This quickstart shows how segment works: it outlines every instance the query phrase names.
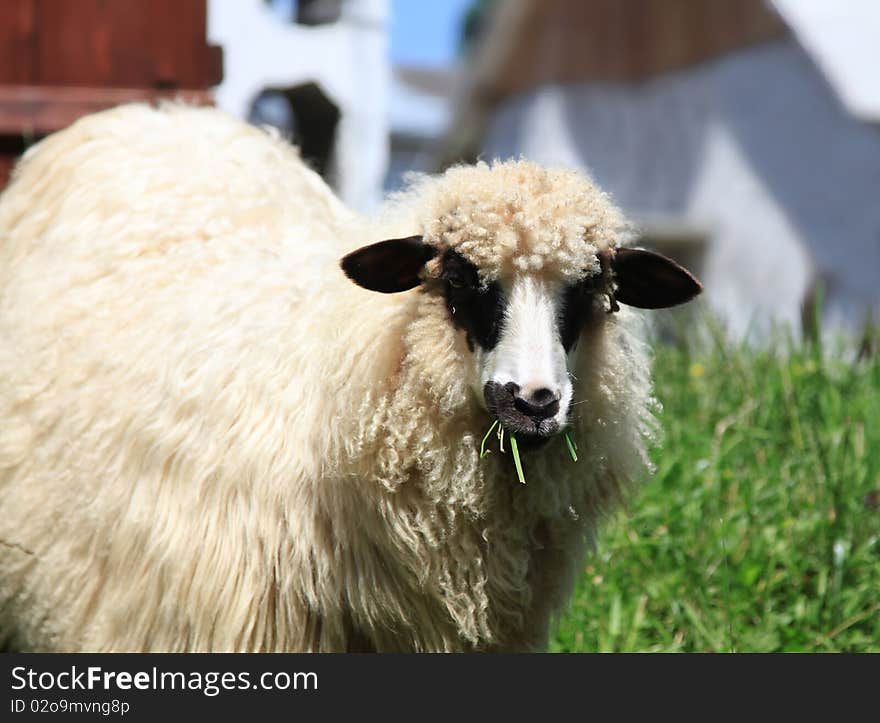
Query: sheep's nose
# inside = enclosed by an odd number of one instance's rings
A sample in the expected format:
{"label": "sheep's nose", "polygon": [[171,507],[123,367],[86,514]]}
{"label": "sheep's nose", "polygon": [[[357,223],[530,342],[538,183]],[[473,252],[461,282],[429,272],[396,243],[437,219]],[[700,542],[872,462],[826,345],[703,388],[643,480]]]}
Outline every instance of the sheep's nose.
{"label": "sheep's nose", "polygon": [[519,411],[537,421],[553,417],[558,413],[560,394],[546,387],[525,387],[514,392],[514,405]]}

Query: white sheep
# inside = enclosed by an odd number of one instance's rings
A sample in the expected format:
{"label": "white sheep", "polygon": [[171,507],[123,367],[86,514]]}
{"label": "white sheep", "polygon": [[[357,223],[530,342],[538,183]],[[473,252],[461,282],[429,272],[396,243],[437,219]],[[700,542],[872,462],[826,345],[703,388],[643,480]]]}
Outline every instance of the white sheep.
{"label": "white sheep", "polygon": [[[29,150],[0,201],[0,642],[14,649],[73,651],[394,651],[529,650],[545,648],[551,616],[562,609],[599,522],[648,464],[644,447],[653,427],[648,367],[641,345],[628,330],[634,314],[616,303],[653,307],[683,302],[700,290],[689,273],[655,254],[618,248],[623,219],[606,197],[578,172],[542,169],[524,161],[457,167],[417,183],[370,226],[341,204],[287,143],[209,109],[131,105],[87,117]],[[520,484],[511,457],[497,449],[480,460],[480,441],[494,419],[518,440],[526,484]],[[579,445],[576,464],[567,453],[563,430]]]}

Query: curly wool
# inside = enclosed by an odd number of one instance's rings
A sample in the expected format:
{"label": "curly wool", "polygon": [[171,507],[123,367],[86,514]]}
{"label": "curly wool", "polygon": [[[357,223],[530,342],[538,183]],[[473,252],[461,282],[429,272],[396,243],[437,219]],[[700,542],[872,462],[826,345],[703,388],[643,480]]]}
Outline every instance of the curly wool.
{"label": "curly wool", "polygon": [[370,293],[345,280],[337,265],[342,254],[414,221],[432,242],[457,247],[488,276],[535,271],[573,279],[595,267],[595,250],[614,243],[620,216],[587,180],[571,172],[548,172],[523,162],[458,169],[418,183],[372,226],[342,206],[286,143],[212,110],[134,105],[88,117],[30,149],[0,200],[0,637],[19,649],[129,651],[533,650],[545,648],[550,620],[563,606],[602,517],[612,511],[648,464],[644,446],[654,431],[647,360],[628,312],[602,316],[580,339],[572,432],[581,451],[574,465],[557,441],[524,456],[527,485],[519,485],[510,458],[496,453],[480,461],[477,446],[491,419],[467,387],[474,363],[435,285],[393,296]]}
{"label": "curly wool", "polygon": [[570,283],[599,272],[597,252],[616,246],[629,227],[607,195],[579,171],[568,169],[548,169],[524,159],[453,167],[437,178],[414,176],[412,186],[390,202],[385,215],[408,217],[411,228],[417,226],[425,241],[442,249],[453,248],[474,264],[487,282],[523,272],[549,276]]}

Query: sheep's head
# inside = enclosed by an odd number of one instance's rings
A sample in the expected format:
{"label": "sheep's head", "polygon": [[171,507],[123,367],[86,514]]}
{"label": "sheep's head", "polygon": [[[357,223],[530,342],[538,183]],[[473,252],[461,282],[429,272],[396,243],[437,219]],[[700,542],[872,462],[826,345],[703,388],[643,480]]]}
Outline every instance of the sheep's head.
{"label": "sheep's head", "polygon": [[683,303],[702,291],[699,282],[686,270],[665,257],[650,251],[620,247],[617,242],[624,227],[620,213],[588,179],[575,171],[549,171],[522,161],[503,164],[453,168],[433,187],[427,205],[433,212],[421,235],[383,241],[358,249],[342,259],[341,266],[350,279],[364,288],[383,293],[401,292],[419,286],[426,292],[443,296],[448,313],[448,322],[458,330],[474,358],[472,386],[492,416],[524,444],[538,444],[567,427],[572,400],[573,352],[585,328],[602,316],[618,310],[618,302],[639,308],[661,308]]}

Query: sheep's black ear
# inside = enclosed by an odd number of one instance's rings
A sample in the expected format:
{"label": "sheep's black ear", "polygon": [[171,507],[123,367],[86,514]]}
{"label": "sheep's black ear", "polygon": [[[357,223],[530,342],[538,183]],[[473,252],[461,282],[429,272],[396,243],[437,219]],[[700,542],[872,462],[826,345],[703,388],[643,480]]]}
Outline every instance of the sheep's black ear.
{"label": "sheep's black ear", "polygon": [[642,249],[618,248],[610,260],[617,284],[615,299],[619,302],[635,307],[649,309],[665,308],[684,303],[692,299],[702,291],[702,285],[689,271],[670,259],[660,254]]}
{"label": "sheep's black ear", "polygon": [[436,255],[436,248],[424,243],[421,236],[413,236],[405,238],[386,240],[363,247],[348,254],[341,261],[341,266],[346,275],[357,284],[366,289],[383,293],[393,293],[405,291],[420,284],[419,274],[423,266]]}

